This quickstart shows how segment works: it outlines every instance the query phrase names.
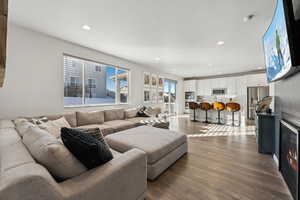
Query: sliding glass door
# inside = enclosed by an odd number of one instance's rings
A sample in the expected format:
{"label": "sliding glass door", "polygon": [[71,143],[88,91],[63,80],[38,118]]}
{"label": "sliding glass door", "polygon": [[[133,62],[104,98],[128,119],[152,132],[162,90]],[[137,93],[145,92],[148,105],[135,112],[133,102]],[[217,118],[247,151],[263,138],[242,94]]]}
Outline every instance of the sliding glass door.
{"label": "sliding glass door", "polygon": [[176,113],[176,88],[177,82],[172,80],[165,79],[164,82],[164,98],[165,108],[167,112],[171,115],[175,115]]}

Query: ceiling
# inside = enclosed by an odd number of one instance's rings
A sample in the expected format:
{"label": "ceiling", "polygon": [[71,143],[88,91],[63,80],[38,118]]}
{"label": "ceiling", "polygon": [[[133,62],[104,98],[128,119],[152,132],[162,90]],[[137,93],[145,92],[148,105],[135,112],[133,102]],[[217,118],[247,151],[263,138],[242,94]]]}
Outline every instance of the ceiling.
{"label": "ceiling", "polygon": [[[261,39],[271,21],[275,6],[276,0],[161,0],[157,1],[151,0],[31,0],[12,0],[9,5],[10,9],[9,17],[11,22],[69,41],[141,64],[159,69],[165,72],[185,77],[196,76],[203,76],[232,73],[254,70],[264,67],[264,60]],[[256,15],[252,20],[245,23],[242,18],[250,14]],[[80,29],[85,24],[91,26],[91,30],[87,31]],[[224,45],[220,46],[215,43],[219,41],[225,41]],[[160,58],[159,62],[156,58]]]}

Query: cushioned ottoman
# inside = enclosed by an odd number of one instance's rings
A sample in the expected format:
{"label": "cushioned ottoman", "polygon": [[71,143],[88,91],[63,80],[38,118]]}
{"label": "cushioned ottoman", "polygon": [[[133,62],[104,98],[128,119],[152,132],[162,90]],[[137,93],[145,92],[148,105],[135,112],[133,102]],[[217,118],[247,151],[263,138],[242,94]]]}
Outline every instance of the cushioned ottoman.
{"label": "cushioned ottoman", "polygon": [[149,180],[153,180],[157,177],[172,164],[187,152],[187,138],[185,134],[163,129],[156,128],[148,126],[141,126],[138,127],[119,132],[105,137],[107,142],[111,148],[117,151],[122,153],[127,151],[133,148],[137,148],[146,152],[147,156],[147,176]]}

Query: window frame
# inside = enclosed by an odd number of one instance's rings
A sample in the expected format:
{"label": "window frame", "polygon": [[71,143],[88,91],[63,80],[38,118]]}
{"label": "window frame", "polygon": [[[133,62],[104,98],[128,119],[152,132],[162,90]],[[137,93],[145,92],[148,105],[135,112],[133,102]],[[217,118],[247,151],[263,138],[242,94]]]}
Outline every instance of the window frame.
{"label": "window frame", "polygon": [[[68,108],[85,107],[99,107],[104,106],[123,105],[128,105],[130,102],[131,91],[130,88],[130,80],[131,72],[129,68],[121,67],[117,65],[111,64],[106,63],[80,57],[65,53],[63,53],[62,56],[62,63],[63,75],[64,73],[65,68],[64,61],[65,57],[69,57],[75,59],[81,60],[82,62],[82,88],[82,104],[78,105],[66,105],[65,106],[64,101],[65,96],[63,92],[63,100],[64,108]],[[114,67],[115,69],[115,75],[117,79],[117,76],[118,70],[126,70],[127,72],[128,80],[128,91],[127,102],[125,103],[121,103],[120,100],[120,91],[118,91],[117,86],[117,80],[116,78],[115,85],[115,92],[116,96],[115,99],[115,103],[92,104],[85,104],[85,73],[85,65],[84,61],[88,62],[92,62],[100,65],[104,65],[108,67]],[[63,81],[63,88],[65,84],[64,78]],[[102,66],[101,69],[100,73],[102,73]]]}

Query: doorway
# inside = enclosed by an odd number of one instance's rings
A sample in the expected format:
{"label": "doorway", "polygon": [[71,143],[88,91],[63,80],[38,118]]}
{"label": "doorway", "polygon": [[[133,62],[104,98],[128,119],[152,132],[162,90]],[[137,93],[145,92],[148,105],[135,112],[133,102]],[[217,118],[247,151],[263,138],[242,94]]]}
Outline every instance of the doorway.
{"label": "doorway", "polygon": [[269,96],[269,86],[258,86],[254,87],[248,87],[247,90],[247,119],[249,120],[253,120],[255,119],[255,115],[256,107],[257,103],[264,98],[264,97]]}
{"label": "doorway", "polygon": [[168,114],[172,115],[176,115],[176,89],[177,81],[166,79],[164,81],[164,99],[165,109]]}

